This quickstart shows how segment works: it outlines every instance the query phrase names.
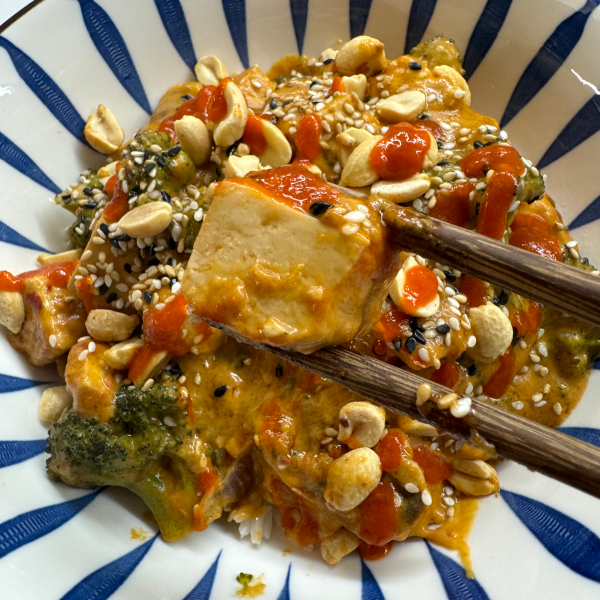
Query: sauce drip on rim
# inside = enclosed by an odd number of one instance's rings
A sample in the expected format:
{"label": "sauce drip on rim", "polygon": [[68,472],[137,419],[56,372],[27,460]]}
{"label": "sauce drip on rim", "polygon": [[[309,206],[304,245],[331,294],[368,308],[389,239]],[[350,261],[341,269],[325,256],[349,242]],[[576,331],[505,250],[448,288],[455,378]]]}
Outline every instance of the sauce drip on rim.
{"label": "sauce drip on rim", "polygon": [[370,155],[370,161],[371,165],[380,178],[386,180],[404,180],[422,171],[425,158],[430,146],[431,140],[428,133],[422,129],[418,129],[409,123],[400,123],[391,127],[384,137],[373,148]]}

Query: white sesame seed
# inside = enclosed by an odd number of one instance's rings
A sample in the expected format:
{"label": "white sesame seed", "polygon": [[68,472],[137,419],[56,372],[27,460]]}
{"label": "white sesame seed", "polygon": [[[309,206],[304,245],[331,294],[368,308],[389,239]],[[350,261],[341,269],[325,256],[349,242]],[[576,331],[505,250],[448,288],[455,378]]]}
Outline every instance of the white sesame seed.
{"label": "white sesame seed", "polygon": [[547,402],[544,400],[542,400],[542,401],[534,403],[534,406],[537,408],[544,406]]}
{"label": "white sesame seed", "polygon": [[96,349],[96,343],[92,341],[88,344],[88,349],[89,353],[93,353]]}
{"label": "white sesame seed", "polygon": [[579,259],[579,254],[575,248],[569,248],[569,254],[572,258],[576,260]]}
{"label": "white sesame seed", "polygon": [[546,357],[548,356],[548,350],[546,344],[542,342],[538,344],[538,352],[541,356]]}
{"label": "white sesame seed", "polygon": [[429,491],[428,490],[424,490],[421,495],[421,498],[424,505],[428,506],[432,504],[432,497]]}
{"label": "white sesame seed", "polygon": [[451,297],[447,299],[449,304],[453,307],[458,309],[460,306],[460,304],[453,298]]}
{"label": "white sesame seed", "polygon": [[89,259],[92,255],[92,251],[91,250],[87,250],[82,254],[81,259],[81,260],[85,260]]}
{"label": "white sesame seed", "polygon": [[540,391],[539,393],[533,394],[531,400],[535,403],[540,401],[543,399],[543,395]]}
{"label": "white sesame seed", "polygon": [[444,289],[444,292],[449,296],[454,296],[456,292],[455,293],[454,289],[448,286],[447,285]]}
{"label": "white sesame seed", "polygon": [[533,363],[539,363],[541,359],[540,358],[538,355],[532,352],[529,356]]}
{"label": "white sesame seed", "polygon": [[180,282],[176,282],[171,288],[172,293],[178,293],[181,288],[181,284]]}
{"label": "white sesame seed", "polygon": [[517,410],[522,410],[524,406],[523,402],[519,401],[516,401],[512,403],[513,408],[514,408]]}
{"label": "white sesame seed", "polygon": [[177,426],[177,422],[170,416],[168,416],[168,415],[164,417],[163,422],[169,427],[175,427]]}
{"label": "white sesame seed", "polygon": [[84,349],[78,356],[78,360],[81,361],[85,360],[88,354],[89,353],[87,349]]}
{"label": "white sesame seed", "polygon": [[421,360],[425,362],[428,362],[430,358],[428,350],[425,348],[421,347],[418,352],[418,355]]}
{"label": "white sesame seed", "polygon": [[341,230],[345,235],[351,235],[356,233],[359,229],[359,225],[354,223],[350,223],[345,225],[344,225]]}
{"label": "white sesame seed", "polygon": [[142,387],[141,390],[145,392],[146,391],[154,384],[154,380],[151,378],[147,380]]}
{"label": "white sesame seed", "polygon": [[48,339],[48,341],[51,347],[54,348],[56,347],[57,343],[57,339],[56,335],[52,334],[51,334]]}
{"label": "white sesame seed", "polygon": [[554,411],[557,415],[561,415],[563,408],[562,410],[562,405],[558,402],[557,402],[553,405],[553,409]]}
{"label": "white sesame seed", "polygon": [[457,331],[460,329],[460,325],[459,321],[455,317],[451,317],[448,322],[449,326],[454,330]]}
{"label": "white sesame seed", "polygon": [[451,312],[458,317],[461,317],[462,315],[461,311],[457,308],[454,306],[450,306],[449,308],[450,312]]}
{"label": "white sesame seed", "polygon": [[569,249],[572,248],[579,244],[578,243],[576,240],[571,240],[564,245]]}
{"label": "white sesame seed", "polygon": [[418,493],[419,491],[418,487],[414,484],[412,483],[408,483],[404,486],[406,491],[410,493]]}
{"label": "white sesame seed", "polygon": [[359,223],[363,222],[366,218],[366,216],[362,211],[356,210],[354,210],[349,212],[344,215],[344,219],[345,219],[353,223]]}
{"label": "white sesame seed", "polygon": [[476,337],[472,335],[471,335],[468,340],[467,344],[469,348],[473,348],[476,345],[477,341]]}

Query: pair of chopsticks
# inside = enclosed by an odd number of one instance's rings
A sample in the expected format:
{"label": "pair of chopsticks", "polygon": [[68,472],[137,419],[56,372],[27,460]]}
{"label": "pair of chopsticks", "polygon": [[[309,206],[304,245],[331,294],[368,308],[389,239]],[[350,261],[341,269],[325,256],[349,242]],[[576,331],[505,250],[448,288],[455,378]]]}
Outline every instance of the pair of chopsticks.
{"label": "pair of chopsticks", "polygon": [[[417,410],[416,393],[421,384],[427,382],[434,393],[449,394],[452,390],[368,356],[357,354],[340,347],[325,348],[309,355],[255,343],[240,336],[237,332],[212,322],[241,341],[271,352],[290,362],[339,384],[390,409],[439,427],[463,440],[478,443],[474,436],[478,435],[494,445],[499,455],[600,498],[600,449],[547,427],[481,401],[473,400],[471,413],[459,420],[430,401]],[[399,245],[430,259],[456,267],[463,273],[478,277],[594,325],[600,326],[600,279],[577,269],[423,215],[407,207],[390,204],[382,208],[382,218]]]}

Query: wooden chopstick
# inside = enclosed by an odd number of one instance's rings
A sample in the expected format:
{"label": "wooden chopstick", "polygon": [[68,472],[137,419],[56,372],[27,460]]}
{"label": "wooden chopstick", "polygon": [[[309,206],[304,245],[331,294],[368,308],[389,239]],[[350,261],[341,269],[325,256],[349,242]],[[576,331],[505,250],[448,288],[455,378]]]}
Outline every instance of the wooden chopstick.
{"label": "wooden chopstick", "polygon": [[532,299],[557,310],[600,327],[600,278],[576,268],[500,242],[486,237],[472,231],[431,218],[405,206],[387,204],[383,206],[382,219],[390,228],[394,239],[401,247],[443,264],[448,264],[467,274],[475,276]]}
{"label": "wooden chopstick", "polygon": [[384,407],[434,425],[469,443],[480,445],[482,441],[477,436],[494,445],[500,457],[513,460],[529,468],[600,498],[600,449],[592,445],[481,401],[473,399],[470,415],[460,419],[453,417],[449,410],[440,410],[434,402],[428,402],[419,409],[416,405],[416,393],[421,384],[428,383],[434,393],[445,395],[454,391],[412,373],[367,356],[358,354],[338,346],[325,348],[308,355],[251,341],[229,327],[208,320],[210,325],[219,328],[240,341],[274,354],[298,366],[344,386],[352,391],[372,400]]}

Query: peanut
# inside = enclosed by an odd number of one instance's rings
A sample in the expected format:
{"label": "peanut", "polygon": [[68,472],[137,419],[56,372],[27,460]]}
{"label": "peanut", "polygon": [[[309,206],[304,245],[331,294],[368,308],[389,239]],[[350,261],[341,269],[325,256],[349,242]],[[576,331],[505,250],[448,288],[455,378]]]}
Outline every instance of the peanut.
{"label": "peanut", "polygon": [[232,82],[228,82],[225,88],[224,93],[227,106],[227,113],[225,117],[215,128],[213,137],[216,144],[222,147],[228,147],[242,137],[246,123],[248,113],[245,98],[237,86]]}
{"label": "peanut", "polygon": [[463,99],[463,103],[467,106],[471,106],[471,93],[468,85],[464,77],[453,68],[447,65],[434,66],[433,74],[439,77],[444,77],[450,81],[456,87],[465,92]]}
{"label": "peanut", "polygon": [[426,95],[419,91],[406,91],[399,94],[391,96],[378,102],[376,106],[376,110],[380,118],[393,123],[405,122],[414,120],[423,112],[426,106]]}
{"label": "peanut", "polygon": [[200,119],[191,115],[186,115],[174,123],[175,132],[183,150],[188,154],[196,166],[201,166],[209,159],[212,147],[210,135],[206,126]]}
{"label": "peanut", "polygon": [[112,310],[100,309],[94,309],[88,315],[86,322],[86,327],[88,332],[94,339],[107,342],[116,341],[122,341],[128,339],[139,323],[139,317],[136,315],[129,315]]}
{"label": "peanut", "polygon": [[336,57],[335,62],[338,72],[342,75],[350,76],[357,74],[363,74],[368,77],[370,77],[385,69],[386,63],[384,45],[381,41],[367,36],[359,36],[354,38],[342,46]]}
{"label": "peanut", "polygon": [[89,118],[84,129],[85,138],[92,147],[99,152],[105,154],[110,154],[114,152],[123,144],[124,138],[124,133],[115,116],[109,109],[102,105],[99,105],[95,112]]}
{"label": "peanut", "polygon": [[362,187],[370,185],[377,181],[379,177],[372,167],[370,161],[370,154],[373,148],[382,138],[382,136],[373,136],[373,137],[359,144],[352,152],[348,158],[341,174],[340,184],[344,186],[357,187]]}
{"label": "peanut", "polygon": [[127,369],[137,351],[145,344],[141,338],[131,338],[127,340],[114,345],[105,352],[103,357],[109,366],[117,370],[122,370]]}
{"label": "peanut", "polygon": [[386,416],[384,410],[366,401],[357,401],[346,404],[340,411],[339,416],[340,430],[339,428],[338,440],[345,442],[351,449],[363,447],[371,448],[376,445],[383,433],[385,426],[385,420]]}
{"label": "peanut", "polygon": [[429,190],[431,184],[430,179],[425,173],[418,173],[407,179],[402,181],[378,181],[371,187],[371,193],[385,199],[395,203],[404,203],[411,202],[420,197]]}
{"label": "peanut", "polygon": [[118,225],[121,230],[132,238],[140,238],[153,237],[163,232],[168,226],[172,219],[172,208],[170,204],[166,202],[158,201],[148,203],[137,207],[131,210],[121,218]]}
{"label": "peanut", "polygon": [[39,416],[42,421],[49,423],[53,423],[58,420],[65,409],[71,407],[73,403],[73,397],[65,386],[56,386],[45,389],[42,394],[39,407]]}
{"label": "peanut", "polygon": [[206,86],[211,85],[218,86],[221,80],[228,76],[228,73],[226,68],[219,58],[213,55],[208,55],[201,58],[194,67],[195,74],[199,82]]}
{"label": "peanut", "polygon": [[0,325],[2,325],[15,334],[19,334],[25,318],[24,300],[20,292],[8,291],[0,291]]}

